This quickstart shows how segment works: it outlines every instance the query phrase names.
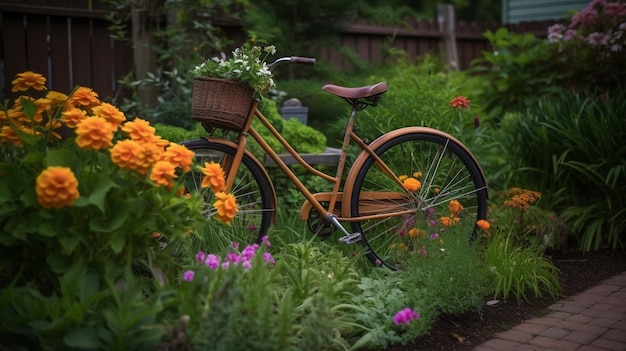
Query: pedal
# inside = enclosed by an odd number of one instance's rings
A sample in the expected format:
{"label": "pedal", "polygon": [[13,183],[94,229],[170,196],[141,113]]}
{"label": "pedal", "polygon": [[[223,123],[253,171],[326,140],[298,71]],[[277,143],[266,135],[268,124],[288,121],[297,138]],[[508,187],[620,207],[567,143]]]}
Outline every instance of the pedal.
{"label": "pedal", "polygon": [[361,240],[362,240],[362,238],[361,233],[357,232],[357,233],[348,234],[343,236],[344,237],[339,238],[339,241],[347,245],[355,243]]}

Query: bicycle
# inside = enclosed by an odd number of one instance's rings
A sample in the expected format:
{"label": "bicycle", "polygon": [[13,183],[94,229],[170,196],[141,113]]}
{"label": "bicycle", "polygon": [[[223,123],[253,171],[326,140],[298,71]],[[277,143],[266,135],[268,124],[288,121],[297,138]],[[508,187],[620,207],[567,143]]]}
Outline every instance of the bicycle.
{"label": "bicycle", "polygon": [[[299,217],[308,223],[309,229],[319,236],[328,236],[337,230],[341,233],[339,241],[346,244],[359,243],[365,247],[367,256],[373,263],[395,269],[401,266],[404,255],[415,249],[413,228],[435,220],[446,212],[455,225],[466,226],[471,238],[476,237],[478,220],[486,218],[488,193],[484,174],[475,157],[459,140],[439,130],[420,126],[400,128],[386,133],[369,142],[356,134],[355,122],[357,112],[371,106],[376,106],[388,88],[385,81],[376,84],[352,88],[328,84],[321,89],[344,100],[352,106],[334,175],[319,170],[306,162],[280,134],[257,108],[260,100],[253,100],[247,119],[233,140],[222,137],[214,137],[215,128],[204,126],[211,133],[205,138],[181,142],[196,154],[196,162],[202,164],[213,161],[219,163],[225,171],[228,190],[235,195],[239,209],[232,226],[248,237],[250,242],[259,242],[276,220],[277,204],[274,186],[263,164],[246,147],[247,136],[251,136],[274,163],[305,198]],[[255,117],[280,142],[291,156],[308,172],[329,182],[333,191],[312,193],[252,126],[252,121]],[[207,205],[213,203],[213,195],[210,189],[201,189],[199,185],[203,176],[196,171],[188,174],[187,186],[201,191]],[[282,57],[270,64],[271,69],[282,63],[315,65],[315,58],[293,57]],[[346,170],[348,147],[355,143],[361,150],[349,169]],[[211,207],[207,206],[207,216],[212,216]],[[406,181],[413,178],[412,186]]]}

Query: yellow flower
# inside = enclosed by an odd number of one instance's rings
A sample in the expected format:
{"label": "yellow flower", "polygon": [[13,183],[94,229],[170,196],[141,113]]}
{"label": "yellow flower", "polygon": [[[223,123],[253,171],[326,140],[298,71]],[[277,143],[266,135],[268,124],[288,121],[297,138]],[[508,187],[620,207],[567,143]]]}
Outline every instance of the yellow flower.
{"label": "yellow flower", "polygon": [[24,145],[23,141],[13,128],[9,126],[2,126],[0,129],[0,143],[11,143],[19,147],[21,147]]}
{"label": "yellow flower", "polygon": [[84,107],[88,108],[96,106],[101,103],[98,98],[98,94],[91,89],[86,87],[80,87],[69,97],[68,102],[71,106],[76,107]]}
{"label": "yellow flower", "polygon": [[114,126],[116,130],[120,124],[126,120],[125,115],[115,106],[108,103],[103,103],[97,106],[92,109],[94,115],[105,118],[112,126]]}
{"label": "yellow flower", "polygon": [[408,178],[404,180],[403,184],[406,189],[412,192],[414,192],[420,189],[421,187],[421,182],[418,180],[414,178]]}
{"label": "yellow flower", "polygon": [[481,219],[476,222],[477,227],[483,230],[487,230],[490,228],[490,224],[487,220]]}
{"label": "yellow flower", "polygon": [[32,89],[40,91],[45,89],[46,78],[42,75],[38,73],[34,73],[33,71],[28,71],[21,73],[17,73],[16,78],[12,82],[12,92],[25,91]]}
{"label": "yellow flower", "polygon": [[177,177],[175,173],[176,166],[167,161],[158,161],[152,166],[152,170],[150,175],[150,179],[159,186],[164,186],[171,189],[174,184],[173,179]]}
{"label": "yellow flower", "polygon": [[185,172],[189,172],[193,163],[195,154],[190,150],[183,145],[178,144],[174,143],[170,143],[169,147],[165,151],[163,155],[163,160],[167,161],[181,168]]}
{"label": "yellow flower", "polygon": [[68,127],[73,129],[82,121],[87,118],[87,112],[78,108],[73,107],[68,110],[62,112],[61,121]]}
{"label": "yellow flower", "polygon": [[36,192],[38,196],[38,203],[43,207],[48,209],[55,208],[59,208],[71,206],[75,200],[79,198],[78,182],[70,168],[66,167],[49,167],[36,178]]}
{"label": "yellow flower", "polygon": [[406,175],[401,175],[398,177],[401,182],[405,182],[403,181],[405,180],[409,177]]}
{"label": "yellow flower", "polygon": [[89,117],[79,123],[76,129],[76,144],[81,148],[93,150],[105,149],[111,146],[114,133],[110,126],[104,118],[100,117]]}
{"label": "yellow flower", "polygon": [[200,168],[205,176],[202,181],[201,186],[202,188],[210,186],[214,192],[223,192],[225,189],[225,173],[220,165],[214,162],[205,162],[204,168]]}
{"label": "yellow flower", "polygon": [[216,215],[219,219],[225,223],[231,223],[236,213],[239,211],[237,207],[236,199],[233,194],[228,194],[224,192],[217,192],[215,195],[218,200],[214,202],[214,207],[217,211]]}
{"label": "yellow flower", "polygon": [[464,206],[456,200],[451,200],[448,207],[452,215],[453,216],[457,216],[464,208]]}

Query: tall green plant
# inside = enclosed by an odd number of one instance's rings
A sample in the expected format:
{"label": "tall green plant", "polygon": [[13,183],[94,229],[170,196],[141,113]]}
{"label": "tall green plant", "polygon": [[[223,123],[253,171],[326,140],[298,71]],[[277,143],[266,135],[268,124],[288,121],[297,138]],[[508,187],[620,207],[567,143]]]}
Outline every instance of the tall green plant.
{"label": "tall green plant", "polygon": [[544,193],[543,205],[550,207],[562,214],[582,249],[586,250],[597,249],[604,245],[615,248],[624,246],[626,199],[626,168],[623,161],[626,157],[626,148],[622,142],[626,136],[626,127],[623,122],[623,116],[626,112],[626,95],[623,89],[617,89],[601,95],[588,95],[580,93],[564,92],[555,97],[542,99],[527,109],[525,115],[518,115],[509,122],[507,149],[513,161],[518,160],[519,164],[516,179],[525,186],[534,188]]}

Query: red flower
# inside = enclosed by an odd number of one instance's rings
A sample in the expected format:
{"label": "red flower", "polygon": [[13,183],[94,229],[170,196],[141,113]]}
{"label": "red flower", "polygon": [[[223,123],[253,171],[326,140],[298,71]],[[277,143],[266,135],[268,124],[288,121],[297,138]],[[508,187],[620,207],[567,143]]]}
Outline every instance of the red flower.
{"label": "red flower", "polygon": [[466,109],[470,110],[470,106],[469,104],[470,100],[466,97],[464,96],[458,96],[454,98],[449,103],[452,108],[457,108],[461,110],[465,108]]}

